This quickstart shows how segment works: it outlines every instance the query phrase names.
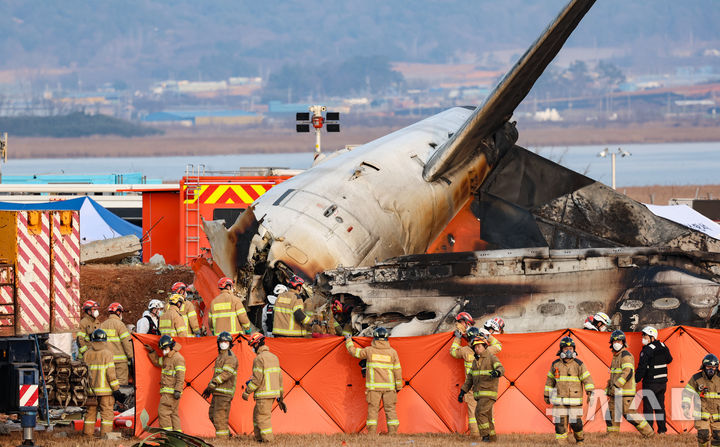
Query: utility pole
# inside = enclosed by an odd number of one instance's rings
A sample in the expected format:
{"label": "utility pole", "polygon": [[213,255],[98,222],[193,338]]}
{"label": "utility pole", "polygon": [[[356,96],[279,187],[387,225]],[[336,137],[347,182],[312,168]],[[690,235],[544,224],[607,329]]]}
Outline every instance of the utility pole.
{"label": "utility pole", "polygon": [[0,139],[0,183],[2,183],[2,163],[7,163],[7,145],[8,135],[5,131]]}
{"label": "utility pole", "polygon": [[615,190],[616,188],[616,155],[620,155],[622,157],[631,156],[631,153],[620,148],[618,148],[617,152],[610,152],[608,148],[606,148],[597,155],[603,158],[610,155],[611,161],[611,181],[612,189]]}
{"label": "utility pole", "polygon": [[314,105],[309,107],[310,113],[306,112],[302,112],[296,113],[296,132],[309,132],[311,123],[315,130],[316,138],[314,159],[318,158],[322,152],[321,141],[321,131],[324,126],[328,132],[340,132],[339,117],[339,112],[327,112],[326,106]]}

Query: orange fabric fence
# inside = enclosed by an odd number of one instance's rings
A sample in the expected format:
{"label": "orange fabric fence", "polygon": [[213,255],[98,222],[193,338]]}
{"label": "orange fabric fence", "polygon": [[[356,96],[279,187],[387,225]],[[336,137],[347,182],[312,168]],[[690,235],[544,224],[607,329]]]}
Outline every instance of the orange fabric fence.
{"label": "orange fabric fence", "polygon": [[[284,373],[284,389],[289,413],[283,414],[276,405],[273,411],[273,429],[275,433],[350,433],[363,431],[365,425],[366,407],[364,382],[357,359],[348,354],[341,336],[319,339],[266,339],[270,350],[278,356]],[[553,433],[554,429],[543,396],[545,380],[551,363],[556,357],[560,337],[571,335],[577,344],[578,358],[585,362],[598,389],[605,389],[612,355],[609,346],[609,333],[573,329],[542,333],[502,335],[498,337],[504,347],[499,355],[507,374],[500,380],[499,397],[494,409],[497,432]],[[391,338],[390,343],[398,351],[406,384],[399,394],[397,406],[401,433],[446,433],[467,431],[466,407],[455,399],[464,380],[463,362],[448,355],[453,334],[444,333],[419,337]],[[668,366],[669,378],[666,400],[669,433],[691,431],[693,423],[682,418],[680,393],[686,382],[699,368],[703,356],[720,345],[720,330],[682,327],[672,327],[660,331],[659,337],[669,348],[675,360]],[[209,401],[200,396],[212,376],[217,349],[214,337],[178,338],[187,367],[186,384],[180,403],[180,416],[184,433],[205,437],[214,437],[214,429],[208,418]],[[149,417],[149,425],[157,426],[160,370],[152,366],[143,343],[157,347],[157,336],[133,334],[136,364],[136,435],[143,433],[140,419],[144,411]],[[243,340],[232,347],[239,360],[237,390],[230,413],[230,426],[233,433],[248,434],[252,432],[253,400],[245,401],[240,397],[244,383],[250,376],[254,354]],[[586,431],[605,431],[603,415],[607,400],[603,396],[586,409]],[[628,333],[628,346],[637,360],[642,346],[640,333]],[[355,337],[356,343],[366,347],[371,339]],[[621,431],[634,431],[633,427],[623,420]],[[379,428],[385,430],[384,414],[381,410]]]}

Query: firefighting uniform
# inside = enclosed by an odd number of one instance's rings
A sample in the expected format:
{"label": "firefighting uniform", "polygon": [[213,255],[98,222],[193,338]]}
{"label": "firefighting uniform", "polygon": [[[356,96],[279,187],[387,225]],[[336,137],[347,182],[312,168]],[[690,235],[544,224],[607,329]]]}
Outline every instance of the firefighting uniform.
{"label": "firefighting uniform", "polygon": [[607,432],[619,432],[620,428],[620,416],[617,411],[621,411],[623,416],[644,436],[651,436],[654,432],[642,415],[638,413],[636,409],[631,408],[636,392],[634,358],[630,352],[624,349],[618,352],[614,352],[610,368],[610,377],[605,391],[608,397],[608,410],[605,417],[606,418]]}
{"label": "firefighting uniform", "polygon": [[167,335],[173,337],[185,337],[189,336],[185,322],[179,308],[175,305],[170,305],[168,309],[160,316],[158,326],[161,335]]}
{"label": "firefighting uniform", "polygon": [[387,340],[373,340],[369,347],[357,348],[350,337],[346,341],[346,347],[350,354],[359,359],[366,359],[366,399],[368,403],[368,408],[366,424],[368,433],[373,434],[377,433],[377,421],[381,400],[384,405],[389,433],[397,433],[399,422],[396,410],[397,392],[401,390],[403,385],[402,371],[397,352],[392,348]]}
{"label": "firefighting uniform", "polygon": [[[711,441],[711,431],[712,433],[712,441],[711,445],[716,446],[720,445],[720,377],[717,373],[710,379],[702,372],[698,372],[689,380],[683,391],[682,403],[690,405],[692,411],[692,415],[695,421],[694,424],[697,434],[698,444],[702,446],[707,446]],[[696,399],[693,407],[693,396]]]}
{"label": "firefighting uniform", "polygon": [[213,335],[217,335],[224,331],[228,332],[232,335],[236,335],[243,331],[248,335],[251,329],[250,322],[245,307],[240,299],[227,290],[223,290],[220,294],[215,297],[212,302],[208,314],[209,325]]}
{"label": "firefighting uniform", "polygon": [[306,328],[311,324],[311,318],[304,312],[304,302],[295,291],[287,291],[278,295],[274,310],[273,335],[276,337],[304,337],[307,333]]}
{"label": "firefighting uniform", "polygon": [[85,355],[84,360],[88,367],[90,396],[96,396],[97,400],[96,406],[88,404],[83,433],[90,436],[94,433],[98,406],[100,410],[101,422],[101,434],[111,432],[113,428],[114,414],[113,410],[115,402],[112,392],[118,390],[120,385],[116,376],[115,365],[112,353],[107,349],[106,342],[90,342],[90,347]]}
{"label": "firefighting uniform", "polygon": [[179,308],[179,312],[184,320],[185,326],[188,331],[188,336],[190,336],[199,333],[200,329],[200,326],[196,309],[195,305],[191,302],[184,300],[183,305]]}
{"label": "firefighting uniform", "polygon": [[185,376],[186,370],[184,357],[179,353],[180,345],[177,343],[167,356],[160,357],[156,352],[152,352],[149,356],[152,363],[157,367],[161,367],[160,388],[160,398],[158,412],[158,421],[161,428],[167,430],[182,431],[178,410],[179,404],[179,399],[174,398],[175,391],[182,393],[185,383]]}
{"label": "firefighting uniform", "polygon": [[253,415],[254,436],[257,441],[272,442],[274,439],[271,422],[271,413],[273,401],[277,398],[282,398],[283,392],[282,372],[278,357],[270,352],[269,348],[264,345],[257,349],[257,354],[253,362],[252,377],[243,394],[246,398],[250,393],[254,393],[255,404]]}
{"label": "firefighting uniform", "polygon": [[[487,349],[493,354],[498,354],[502,350],[502,346],[500,342],[491,334],[488,339],[489,345]],[[462,335],[466,334],[467,329],[464,324],[460,323],[461,322],[456,322],[456,328]]]}
{"label": "firefighting uniform", "polygon": [[79,324],[78,330],[76,333],[76,341],[78,345],[80,359],[89,348],[90,340],[90,335],[101,326],[97,319],[86,313],[81,320]]}
{"label": "firefighting uniform", "polygon": [[133,351],[131,338],[126,326],[118,316],[114,314],[110,314],[108,318],[99,326],[107,333],[107,349],[113,354],[113,358],[115,363],[116,375],[120,385],[128,385],[129,377],[129,371],[128,362],[133,360]]}
{"label": "firefighting uniform", "polygon": [[[453,342],[450,349],[450,355],[454,358],[463,360],[466,380],[470,374],[475,354],[472,348],[468,346],[461,346],[461,337],[456,337]],[[477,402],[471,393],[465,393],[464,400],[467,406],[468,424],[469,430],[472,435],[477,435],[479,432],[475,415],[475,411]]]}
{"label": "firefighting uniform", "polygon": [[590,374],[583,362],[578,359],[557,359],[551,365],[546,381],[544,392],[544,396],[553,406],[553,415],[555,427],[556,439],[562,442],[568,438],[568,424],[572,429],[576,442],[583,442],[584,438],[582,417],[583,413],[583,390],[589,396],[594,389],[594,384]]}
{"label": "firefighting uniform", "polygon": [[347,321],[342,322],[338,321],[337,315],[332,314],[332,325],[334,333],[339,336],[343,336],[347,335],[352,336],[352,324],[349,315],[346,318]]}
{"label": "firefighting uniform", "polygon": [[214,375],[208,386],[212,391],[213,396],[209,410],[209,418],[215,427],[217,437],[229,437],[230,433],[229,429],[228,420],[231,404],[235,392],[238,363],[237,357],[229,350],[220,351],[216,360],[214,368]]}
{"label": "firefighting uniform", "polygon": [[481,436],[489,436],[491,440],[495,440],[496,435],[494,423],[493,410],[493,405],[497,399],[499,378],[490,375],[493,370],[499,371],[502,377],[505,371],[503,366],[496,356],[486,349],[483,353],[475,356],[470,372],[467,376],[461,390],[466,393],[472,390],[474,398],[477,402],[475,413],[478,429]]}

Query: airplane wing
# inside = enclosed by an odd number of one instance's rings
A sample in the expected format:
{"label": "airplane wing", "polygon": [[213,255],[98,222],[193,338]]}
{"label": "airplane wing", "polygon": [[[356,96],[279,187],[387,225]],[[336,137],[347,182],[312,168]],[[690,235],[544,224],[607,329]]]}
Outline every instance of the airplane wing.
{"label": "airplane wing", "polygon": [[571,0],[564,9],[505,76],[481,106],[477,108],[459,130],[433,154],[424,168],[423,176],[426,181],[431,182],[436,180],[456,164],[462,162],[480,146],[482,140],[490,136],[508,121],[519,104],[527,95],[547,66],[557,54],[578,24],[593,5],[596,0]]}

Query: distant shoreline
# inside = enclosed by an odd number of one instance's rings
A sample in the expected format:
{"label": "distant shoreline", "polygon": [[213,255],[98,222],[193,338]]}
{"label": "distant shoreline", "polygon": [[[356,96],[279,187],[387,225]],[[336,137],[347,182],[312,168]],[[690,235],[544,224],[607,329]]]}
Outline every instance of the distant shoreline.
{"label": "distant shoreline", "polygon": [[[298,134],[290,129],[262,128],[244,129],[205,129],[201,130],[171,129],[165,135],[135,138],[109,137],[66,138],[14,138],[10,134],[9,157],[15,159],[96,157],[125,157],[281,153],[312,152],[314,145],[314,135]],[[720,126],[699,126],[660,122],[601,127],[591,126],[574,126],[559,124],[519,123],[519,145],[530,148],[593,145],[609,145],[686,142],[720,142]],[[364,144],[398,129],[390,127],[355,127],[347,124],[340,134],[323,134],[323,147],[327,152],[349,145]]]}

